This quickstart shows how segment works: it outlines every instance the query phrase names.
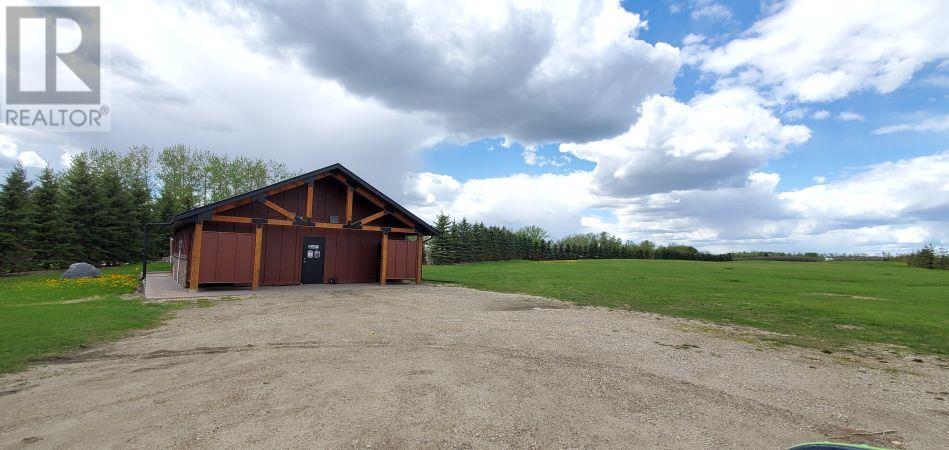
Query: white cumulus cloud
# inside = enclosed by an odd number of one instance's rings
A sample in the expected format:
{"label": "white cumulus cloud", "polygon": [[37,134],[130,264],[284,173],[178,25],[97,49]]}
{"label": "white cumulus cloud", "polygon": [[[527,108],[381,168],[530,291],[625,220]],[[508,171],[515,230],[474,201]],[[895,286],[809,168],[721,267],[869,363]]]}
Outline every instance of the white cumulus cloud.
{"label": "white cumulus cloud", "polygon": [[422,217],[432,219],[441,211],[458,219],[462,218],[515,228],[530,224],[542,226],[557,236],[576,232],[584,210],[597,202],[596,198],[590,191],[592,176],[591,172],[575,172],[567,174],[547,174],[537,175],[517,174],[505,177],[474,179],[460,182],[449,176],[430,173],[413,173],[406,178],[404,190],[406,203]]}
{"label": "white cumulus cloud", "polygon": [[30,150],[20,150],[19,145],[15,141],[8,137],[0,134],[0,163],[0,169],[6,169],[12,167],[18,162],[25,167],[32,168],[45,168],[47,163],[36,151]]}
{"label": "white cumulus cloud", "polygon": [[433,113],[450,132],[469,137],[509,136],[521,142],[585,141],[614,135],[625,130],[636,117],[636,107],[646,96],[670,91],[681,63],[677,49],[664,43],[651,44],[635,38],[645,23],[638,15],[625,10],[616,0],[577,2],[470,1],[424,2],[407,0],[381,3],[357,0],[342,2],[325,1],[252,4],[264,22],[264,37],[276,51],[294,56],[317,76],[334,79],[352,93],[376,99],[396,110]]}
{"label": "white cumulus cloud", "polygon": [[943,61],[949,57],[949,46],[945,26],[949,21],[949,3],[942,0],[869,1],[861,0],[839,0],[830,2],[817,0],[793,0],[781,4],[776,12],[758,21],[742,36],[716,48],[698,47],[685,51],[699,61],[701,69],[723,76],[750,71],[757,73],[756,85],[773,89],[779,98],[789,97],[810,102],[823,102],[842,98],[855,91],[873,89],[880,93],[889,93],[903,85],[927,63]]}
{"label": "white cumulus cloud", "polygon": [[803,250],[849,252],[908,251],[928,242],[949,244],[949,151],[869,166],[850,176],[832,182],[817,176],[815,185],[783,192],[779,189],[780,177],[777,173],[750,172],[742,185],[712,189],[690,189],[631,196],[605,196],[593,187],[594,172],[577,172],[569,174],[525,175],[458,181],[451,177],[429,173],[414,174],[406,179],[407,204],[427,218],[433,218],[438,212],[513,228],[533,224],[545,227],[556,237],[580,231],[607,231],[631,240],[649,239],[661,243],[689,243],[714,251],[745,249],[799,251]]}
{"label": "white cumulus cloud", "polygon": [[627,132],[614,138],[582,144],[561,144],[561,151],[568,152],[579,158],[596,162],[595,181],[606,194],[617,196],[637,195],[700,188],[711,188],[744,184],[750,172],[785,152],[789,146],[800,144],[810,139],[810,129],[801,125],[785,125],[764,106],[761,99],[753,90],[746,88],[733,88],[696,96],[687,104],[668,97],[654,96],[643,103],[640,118]]}
{"label": "white cumulus cloud", "polygon": [[814,217],[826,220],[866,221],[871,220],[889,222],[913,223],[917,221],[938,220],[949,222],[949,197],[939,190],[949,177],[949,150],[932,155],[876,164],[857,174],[837,182],[813,186],[780,194],[780,198],[794,211],[804,217]]}

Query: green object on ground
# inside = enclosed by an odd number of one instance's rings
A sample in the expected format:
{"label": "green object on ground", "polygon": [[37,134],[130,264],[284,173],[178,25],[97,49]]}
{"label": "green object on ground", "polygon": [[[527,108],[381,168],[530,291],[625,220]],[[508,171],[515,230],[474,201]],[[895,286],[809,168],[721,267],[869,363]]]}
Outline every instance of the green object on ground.
{"label": "green object on ground", "polygon": [[787,450],[887,450],[882,448],[861,444],[854,444],[834,442],[815,442],[811,443],[807,443],[799,444]]}
{"label": "green object on ground", "polygon": [[896,262],[814,262],[752,261],[710,262],[655,260],[583,260],[539,262],[514,261],[423,267],[426,281],[455,283],[478,289],[537,295],[581,304],[623,308],[725,324],[747,326],[778,333],[762,337],[775,342],[813,347],[833,351],[869,344],[891,344],[905,347],[917,353],[949,355],[949,271],[924,270],[908,267]]}

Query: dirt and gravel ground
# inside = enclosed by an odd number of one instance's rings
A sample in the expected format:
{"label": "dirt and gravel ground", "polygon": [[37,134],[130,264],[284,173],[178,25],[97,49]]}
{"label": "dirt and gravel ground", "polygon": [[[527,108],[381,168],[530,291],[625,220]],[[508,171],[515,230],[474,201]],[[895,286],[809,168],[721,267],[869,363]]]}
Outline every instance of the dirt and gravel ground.
{"label": "dirt and gravel ground", "polygon": [[0,446],[81,447],[222,447],[403,447],[721,447],[776,448],[853,433],[893,430],[884,436],[852,437],[890,446],[913,448],[949,447],[949,377],[945,362],[929,357],[918,363],[908,356],[849,361],[813,350],[769,347],[746,332],[634,312],[579,307],[534,297],[490,293],[445,286],[399,286],[388,289],[265,291],[257,297],[220,302],[211,307],[185,309],[164,326],[136,336],[0,378]]}

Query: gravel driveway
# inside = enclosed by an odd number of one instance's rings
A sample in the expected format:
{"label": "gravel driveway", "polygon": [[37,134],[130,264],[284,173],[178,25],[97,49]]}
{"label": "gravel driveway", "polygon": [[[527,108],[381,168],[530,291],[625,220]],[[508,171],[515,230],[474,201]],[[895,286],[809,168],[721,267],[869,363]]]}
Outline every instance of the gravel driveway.
{"label": "gravel driveway", "polygon": [[291,446],[344,447],[722,447],[777,448],[854,433],[896,430],[884,435],[850,437],[893,447],[936,448],[949,444],[949,378],[945,361],[895,356],[884,360],[848,361],[813,350],[771,347],[742,331],[634,312],[578,307],[556,301],[443,286],[394,286],[385,289],[287,290],[182,310],[166,325],[117,342],[0,378],[0,446],[93,447],[109,444],[120,447],[192,446],[279,447]]}

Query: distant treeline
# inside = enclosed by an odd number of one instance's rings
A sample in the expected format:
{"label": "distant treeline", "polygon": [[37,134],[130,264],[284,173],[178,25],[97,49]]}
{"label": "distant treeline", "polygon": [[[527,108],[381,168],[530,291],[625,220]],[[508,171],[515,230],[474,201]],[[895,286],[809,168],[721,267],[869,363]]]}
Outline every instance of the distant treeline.
{"label": "distant treeline", "polygon": [[930,244],[917,251],[901,257],[909,266],[931,269],[938,269],[949,270],[949,252],[944,248],[936,248]]}
{"label": "distant treeline", "polygon": [[781,261],[804,262],[816,262],[825,260],[825,257],[815,252],[799,253],[771,252],[759,251],[749,251],[745,252],[738,252],[732,253],[734,260],[760,260]]}
{"label": "distant treeline", "polygon": [[[135,146],[124,152],[95,148],[75,156],[68,167],[60,173],[47,168],[32,182],[20,164],[7,174],[0,190],[0,273],[59,268],[80,261],[101,265],[111,265],[139,260],[144,243],[143,226],[150,222],[164,222],[174,214],[242,192],[252,190],[291,176],[283,164],[257,159],[222,156],[177,144],[157,152],[146,146]],[[155,228],[149,238],[149,253],[152,258],[167,255],[167,229]]]}
{"label": "distant treeline", "polygon": [[886,251],[878,255],[830,253],[823,254],[814,252],[800,253],[767,252],[761,251],[731,253],[735,260],[762,260],[785,261],[813,262],[822,261],[901,261],[912,267],[935,269],[949,269],[949,253],[943,248],[937,248],[930,244],[917,251],[906,254],[895,255]]}
{"label": "distant treeline", "polygon": [[488,226],[479,222],[472,223],[463,218],[458,222],[441,213],[434,224],[441,234],[431,239],[428,245],[428,261],[433,264],[448,264],[508,260],[628,259],[663,259],[717,261],[732,261],[732,254],[714,254],[700,251],[688,245],[675,245],[659,246],[647,240],[637,243],[623,240],[607,233],[595,233],[571,235],[559,240],[551,240],[545,230],[536,226],[528,226],[517,230],[496,226]]}

